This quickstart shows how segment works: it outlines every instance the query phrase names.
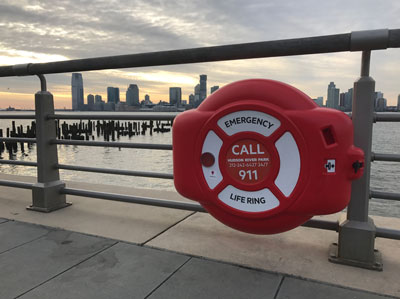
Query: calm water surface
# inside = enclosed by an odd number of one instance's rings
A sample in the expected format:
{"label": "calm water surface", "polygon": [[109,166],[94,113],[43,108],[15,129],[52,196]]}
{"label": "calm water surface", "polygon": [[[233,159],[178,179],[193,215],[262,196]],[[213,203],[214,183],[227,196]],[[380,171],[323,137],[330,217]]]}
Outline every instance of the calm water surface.
{"label": "calm water surface", "polygon": [[[132,170],[172,173],[172,151],[111,148],[59,145],[59,163],[64,164]],[[68,180],[143,188],[175,191],[173,180],[134,177],[115,175],[60,170],[62,180]],[[372,162],[371,189],[400,193],[399,173],[400,175],[399,163],[387,162]],[[380,153],[393,153],[400,154],[400,123],[378,123],[374,125],[373,140],[373,151]],[[370,205],[370,214],[400,217],[400,202],[376,199],[372,199]],[[172,144],[172,137],[171,133],[153,133],[153,136],[147,135],[143,136],[121,137],[118,141],[125,142]],[[36,168],[8,165],[0,165],[1,171],[10,174],[36,176]],[[25,161],[36,161],[36,150],[34,145],[30,150],[25,145],[25,153],[18,151],[13,159]],[[11,127],[11,120],[0,119],[0,128]],[[30,124],[32,120],[16,120],[16,124],[25,126]],[[8,154],[3,152],[2,159],[8,159]],[[103,140],[103,136],[99,136],[96,140]],[[2,114],[13,112],[0,112]],[[70,123],[75,121],[66,121]]]}

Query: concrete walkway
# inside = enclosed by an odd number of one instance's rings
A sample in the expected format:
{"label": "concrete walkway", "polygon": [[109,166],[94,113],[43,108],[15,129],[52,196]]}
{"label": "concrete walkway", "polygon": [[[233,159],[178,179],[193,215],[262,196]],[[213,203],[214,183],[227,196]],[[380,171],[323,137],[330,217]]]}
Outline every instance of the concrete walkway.
{"label": "concrete walkway", "polygon": [[0,298],[55,298],[59,299],[66,298],[272,298],[349,298],[377,299],[386,297],[370,293],[284,275],[196,257],[94,236],[4,219],[0,219]]}
{"label": "concrete walkway", "polygon": [[[387,296],[400,296],[400,242],[395,240],[377,239],[376,246],[383,255],[384,270],[379,272],[328,263],[328,250],[330,243],[337,241],[336,232],[301,227],[286,233],[268,236],[251,235],[235,231],[219,223],[208,214],[145,206],[80,197],[67,197],[74,205],[48,214],[29,211],[24,208],[31,203],[31,191],[13,188],[0,187],[0,298],[194,298],[383,298]],[[123,187],[67,182],[68,187],[185,201],[182,197],[173,192],[141,190]],[[400,230],[400,218],[373,217],[377,225]],[[0,179],[26,181],[34,181],[34,178],[0,175]],[[332,215],[323,219],[336,220],[340,215]]]}

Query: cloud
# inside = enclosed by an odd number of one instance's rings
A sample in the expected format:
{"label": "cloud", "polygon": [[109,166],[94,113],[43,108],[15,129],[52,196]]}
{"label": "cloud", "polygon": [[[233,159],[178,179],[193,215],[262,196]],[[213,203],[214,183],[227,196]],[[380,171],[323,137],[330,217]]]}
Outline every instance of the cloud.
{"label": "cloud", "polygon": [[[84,58],[228,44],[341,33],[355,30],[398,27],[398,16],[400,12],[400,3],[396,0],[378,1],[366,0],[344,1],[291,0],[281,1],[250,0],[246,1],[233,0],[217,1],[212,0],[194,1],[181,0],[175,1],[138,0],[102,1],[85,0],[81,1],[60,0],[56,2],[49,0],[38,1],[18,0],[0,2],[0,64],[8,64]],[[181,84],[185,96],[192,92],[199,74],[208,74],[209,86],[220,85],[246,78],[269,78],[290,83],[303,90],[311,96],[326,96],[326,88],[330,81],[335,81],[342,90],[347,90],[359,74],[359,54],[346,53],[236,61],[130,69],[104,72],[84,72],[85,92],[104,93],[107,86],[118,86],[123,90],[130,83],[138,83],[140,88],[158,98],[168,98],[168,86]],[[377,55],[377,60],[373,54],[372,69],[377,81],[377,87],[383,90],[393,104],[399,91],[395,82],[400,72],[393,62],[397,54]],[[0,91],[6,85],[21,93],[37,90],[37,79],[16,78],[12,79],[0,79]],[[48,75],[49,87],[56,87],[58,93],[63,96],[70,91],[70,74]]]}

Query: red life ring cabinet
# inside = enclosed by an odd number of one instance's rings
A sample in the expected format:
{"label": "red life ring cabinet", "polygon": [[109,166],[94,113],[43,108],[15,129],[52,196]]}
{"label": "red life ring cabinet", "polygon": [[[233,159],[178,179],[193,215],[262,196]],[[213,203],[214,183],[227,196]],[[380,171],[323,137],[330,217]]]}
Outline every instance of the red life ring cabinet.
{"label": "red life ring cabinet", "polygon": [[353,146],[353,126],[350,118],[340,111],[318,107],[309,97],[300,91],[286,84],[270,80],[255,79],[236,82],[223,87],[211,95],[196,109],[179,114],[173,122],[173,153],[174,181],[177,191],[185,197],[199,202],[210,214],[223,223],[233,228],[246,232],[258,234],[269,234],[283,232],[299,226],[315,215],[331,214],[344,209],[350,200],[351,182],[363,174],[364,156],[362,150]]}

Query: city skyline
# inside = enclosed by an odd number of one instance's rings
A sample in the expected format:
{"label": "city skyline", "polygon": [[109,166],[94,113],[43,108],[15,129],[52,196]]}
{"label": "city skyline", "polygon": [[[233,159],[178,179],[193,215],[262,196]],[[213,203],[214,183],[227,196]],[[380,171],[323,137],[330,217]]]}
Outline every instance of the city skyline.
{"label": "city skyline", "polygon": [[84,89],[83,77],[82,73],[72,73],[71,82],[71,95],[72,111],[99,111],[104,110],[108,111],[117,110],[123,110],[127,111],[131,108],[146,105],[161,104],[165,106],[169,105],[178,108],[186,107],[195,108],[199,105],[206,99],[207,95],[212,93],[219,89],[219,86],[211,86],[208,94],[207,89],[207,75],[203,74],[199,75],[199,83],[193,88],[193,93],[188,95],[186,101],[182,96],[182,87],[169,87],[169,100],[159,100],[158,103],[153,103],[150,99],[149,95],[145,93],[143,100],[140,99],[140,90],[138,84],[129,84],[125,93],[125,101],[122,101],[120,94],[124,91],[119,89],[119,87],[114,87],[108,86],[106,99],[103,102],[101,94],[88,94],[86,104],[84,101],[85,96]]}
{"label": "city skyline", "polygon": [[[167,108],[170,106],[183,109],[191,109],[196,108],[205,100],[207,96],[218,90],[219,86],[211,86],[208,94],[207,89],[207,75],[203,74],[199,75],[199,83],[194,87],[193,92],[187,96],[187,101],[182,95],[182,88],[177,86],[173,87],[169,87],[169,96],[168,100],[161,100],[157,102],[150,101],[150,97],[147,93],[141,101],[139,95],[141,90],[137,84],[129,84],[126,91],[125,102],[120,98],[120,89],[117,87],[107,87],[107,96],[106,101],[102,101],[102,97],[98,94],[94,95],[90,94],[87,95],[87,103],[83,103],[79,105],[75,103],[79,100],[76,99],[77,90],[83,94],[78,96],[84,98],[83,89],[84,91],[83,77],[81,73],[73,73],[71,81],[71,91],[72,107],[81,107],[78,109],[71,109],[77,111],[81,110],[98,111],[104,110],[109,111],[117,110],[122,111],[132,111],[144,107],[149,108],[158,105]],[[346,112],[352,111],[353,87],[344,92],[340,92],[340,88],[336,86],[332,80],[327,86],[326,101],[324,96],[319,96],[315,98],[311,98],[318,106],[336,109]],[[382,91],[375,91],[374,100],[375,111],[400,111],[400,93],[394,106],[389,104]],[[167,109],[157,111],[171,111]]]}
{"label": "city skyline", "polygon": [[[170,1],[159,4],[142,0],[110,2],[92,1],[85,4],[88,12],[83,19],[76,2],[66,0],[59,4],[48,0],[32,3],[21,0],[5,0],[0,6],[0,65],[10,65],[24,63],[36,63],[93,57],[128,54],[272,40],[345,33],[360,30],[386,28],[395,29],[399,27],[400,2],[395,0],[382,1],[362,0],[346,1],[342,0],[330,1],[305,0],[300,2],[295,0],[281,1],[276,0],[266,1],[259,0],[218,2]],[[287,83],[301,90],[312,98],[325,95],[326,82],[334,81],[343,91],[353,87],[353,82],[359,77],[361,56],[359,52],[326,54],[219,62],[142,68],[85,72],[85,92],[92,94],[98,93],[106,99],[106,91],[101,89],[103,85],[124,88],[133,82],[139,85],[144,94],[150,94],[155,101],[168,99],[168,87],[181,86],[183,95],[191,95],[193,87],[198,81],[197,74],[207,74],[210,79],[207,86],[218,85],[222,86],[235,81],[252,78],[271,79]],[[400,59],[400,51],[393,49],[386,51],[373,51],[371,62],[371,76],[376,80],[376,90],[383,90],[389,105],[396,105],[399,92],[398,85],[400,70],[394,62]],[[37,77],[18,77],[14,78],[0,78],[0,107],[11,105],[18,108],[33,108],[33,94],[40,88]],[[56,108],[71,108],[70,91],[70,73],[47,75],[48,89],[54,94]]]}

